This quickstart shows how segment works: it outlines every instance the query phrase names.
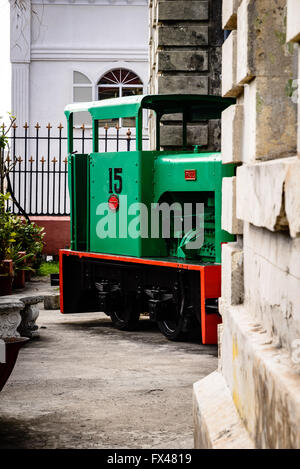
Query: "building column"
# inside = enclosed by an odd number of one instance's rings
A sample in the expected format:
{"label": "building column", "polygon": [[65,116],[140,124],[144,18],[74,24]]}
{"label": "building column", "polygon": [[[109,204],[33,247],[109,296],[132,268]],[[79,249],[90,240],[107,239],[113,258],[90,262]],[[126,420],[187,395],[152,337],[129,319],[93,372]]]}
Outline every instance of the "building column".
{"label": "building column", "polygon": [[23,0],[21,7],[19,2],[10,1],[10,57],[12,65],[12,103],[11,112],[16,118],[18,125],[24,125],[24,123],[29,121],[29,69],[31,57],[31,0]]}
{"label": "building column", "polygon": [[18,125],[24,125],[25,122],[29,122],[29,63],[12,63],[12,95],[11,110],[12,114],[16,117]]}

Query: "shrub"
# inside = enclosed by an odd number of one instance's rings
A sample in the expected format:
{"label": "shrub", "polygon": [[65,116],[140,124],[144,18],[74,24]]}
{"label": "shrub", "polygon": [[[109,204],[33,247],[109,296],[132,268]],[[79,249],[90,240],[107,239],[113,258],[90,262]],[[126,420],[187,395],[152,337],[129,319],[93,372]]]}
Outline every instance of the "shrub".
{"label": "shrub", "polygon": [[44,236],[44,228],[40,227],[34,223],[30,223],[20,217],[15,215],[10,212],[5,210],[6,203],[9,198],[9,194],[0,194],[0,260],[11,259],[16,263],[20,264],[21,258],[17,256],[19,251],[26,251],[26,256],[21,260],[26,260],[27,265],[34,269],[38,269],[42,261],[42,252],[44,244],[43,240]]}

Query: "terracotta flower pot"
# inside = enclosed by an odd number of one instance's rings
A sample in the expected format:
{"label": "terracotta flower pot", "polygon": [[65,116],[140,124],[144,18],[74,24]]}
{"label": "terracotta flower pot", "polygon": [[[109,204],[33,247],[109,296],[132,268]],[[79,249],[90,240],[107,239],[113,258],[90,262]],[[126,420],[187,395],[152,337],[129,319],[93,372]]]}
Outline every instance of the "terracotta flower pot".
{"label": "terracotta flower pot", "polygon": [[0,363],[0,391],[2,390],[8,379],[15,365],[18,355],[20,349],[29,339],[22,337],[15,337],[13,338],[7,338],[3,339],[5,343],[6,347],[6,363]]}
{"label": "terracotta flower pot", "polygon": [[12,293],[13,271],[13,264],[12,260],[3,260],[5,261],[0,261],[0,296],[9,295]]}
{"label": "terracotta flower pot", "polygon": [[[25,270],[22,270],[20,267],[15,273],[14,279],[13,282],[13,288],[17,289],[21,289],[25,287]],[[19,252],[18,253],[18,257],[20,258],[26,255],[26,253],[25,251],[21,251]],[[26,263],[26,258],[23,262],[24,266]]]}
{"label": "terracotta flower pot", "polygon": [[18,270],[15,275],[13,281],[13,288],[16,289],[21,289],[25,287],[25,271],[23,270]]}
{"label": "terracotta flower pot", "polygon": [[25,273],[25,281],[28,282],[30,281],[33,273],[31,270],[26,270]]}

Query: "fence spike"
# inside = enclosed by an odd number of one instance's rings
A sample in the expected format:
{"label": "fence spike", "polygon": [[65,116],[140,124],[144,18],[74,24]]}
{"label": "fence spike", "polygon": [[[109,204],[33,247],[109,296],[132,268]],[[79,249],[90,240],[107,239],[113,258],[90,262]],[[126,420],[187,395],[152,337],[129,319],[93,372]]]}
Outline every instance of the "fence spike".
{"label": "fence spike", "polygon": [[48,125],[46,127],[49,131],[52,127],[49,122]]}
{"label": "fence spike", "polygon": [[29,127],[28,123],[26,121],[23,127],[24,129],[28,129]]}
{"label": "fence spike", "polygon": [[107,121],[104,126],[104,129],[107,131],[109,128]]}
{"label": "fence spike", "polygon": [[68,163],[68,159],[66,156],[65,159],[63,161],[66,165]]}
{"label": "fence spike", "polygon": [[35,126],[36,129],[40,129],[40,126],[38,122],[37,122]]}
{"label": "fence spike", "polygon": [[117,123],[115,127],[117,131],[120,129],[119,123],[118,125]]}
{"label": "fence spike", "polygon": [[128,129],[127,134],[127,138],[130,139],[131,137],[132,132],[130,131],[132,130]]}
{"label": "fence spike", "polygon": [[29,161],[31,164],[35,161],[34,160],[32,156],[30,156]]}
{"label": "fence spike", "polygon": [[58,126],[58,129],[63,129],[64,128],[61,122]]}
{"label": "fence spike", "polygon": [[21,163],[23,161],[20,155],[17,159],[18,162]]}
{"label": "fence spike", "polygon": [[18,127],[15,122],[12,126],[13,129],[19,128]]}
{"label": "fence spike", "polygon": [[85,130],[85,125],[84,122],[80,128],[83,130]]}
{"label": "fence spike", "polygon": [[55,164],[55,162],[56,164],[58,160],[54,157],[51,161],[51,162]]}
{"label": "fence spike", "polygon": [[44,157],[43,155],[40,161],[43,165],[46,161],[44,158]]}

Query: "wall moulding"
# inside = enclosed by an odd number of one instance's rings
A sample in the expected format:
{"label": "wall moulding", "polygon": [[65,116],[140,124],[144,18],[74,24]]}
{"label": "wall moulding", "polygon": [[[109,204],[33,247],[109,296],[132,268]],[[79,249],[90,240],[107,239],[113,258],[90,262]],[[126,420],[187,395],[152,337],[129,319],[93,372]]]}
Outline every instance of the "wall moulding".
{"label": "wall moulding", "polygon": [[122,6],[126,5],[131,6],[144,6],[148,4],[148,0],[31,0],[31,4],[42,5],[66,5],[70,4],[75,5],[87,5],[87,4],[96,6],[100,5],[115,6]]}
{"label": "wall moulding", "polygon": [[31,61],[39,61],[43,60],[48,61],[77,61],[75,60],[84,61],[103,61],[118,60],[122,59],[128,61],[148,62],[148,52],[147,48],[134,48],[136,49],[126,48],[107,49],[103,48],[83,48],[77,49],[75,48],[53,47],[45,45],[46,46],[32,46],[31,51]]}

